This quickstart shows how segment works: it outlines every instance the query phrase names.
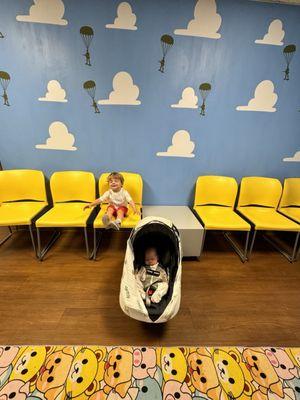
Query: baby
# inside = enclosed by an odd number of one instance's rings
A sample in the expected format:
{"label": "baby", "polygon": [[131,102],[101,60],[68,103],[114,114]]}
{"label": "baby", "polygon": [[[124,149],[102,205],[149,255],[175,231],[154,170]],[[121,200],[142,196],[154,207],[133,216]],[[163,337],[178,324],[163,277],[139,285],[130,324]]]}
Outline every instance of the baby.
{"label": "baby", "polygon": [[[103,223],[106,228],[111,228],[116,230],[120,229],[121,222],[126,215],[128,211],[128,203],[132,207],[134,214],[140,214],[140,212],[137,208],[128,191],[123,188],[124,181],[124,177],[120,173],[116,172],[111,172],[108,177],[107,180],[109,184],[109,190],[105,192],[102,196],[93,202],[84,207],[84,209],[89,208],[95,207],[97,205],[105,202],[109,203],[105,214],[103,215],[102,220]],[[114,216],[116,219],[112,220]]]}
{"label": "baby", "polygon": [[159,263],[159,260],[157,252],[155,248],[148,248],[145,252],[145,265],[140,268],[136,274],[137,284],[138,282],[138,288],[141,295],[147,306],[149,306],[153,303],[159,303],[168,290],[168,284],[169,278],[166,272]]}

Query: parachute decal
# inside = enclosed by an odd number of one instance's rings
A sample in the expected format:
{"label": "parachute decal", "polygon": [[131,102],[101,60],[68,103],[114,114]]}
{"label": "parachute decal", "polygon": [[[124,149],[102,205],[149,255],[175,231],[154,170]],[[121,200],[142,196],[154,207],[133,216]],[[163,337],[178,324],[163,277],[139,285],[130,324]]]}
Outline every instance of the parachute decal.
{"label": "parachute decal", "polygon": [[296,46],[293,44],[292,44],[284,47],[283,51],[284,57],[286,61],[286,68],[284,72],[285,73],[284,80],[289,80],[290,67],[289,69],[289,67],[293,57],[296,51]]}
{"label": "parachute decal", "polygon": [[89,26],[82,26],[80,29],[80,34],[84,43],[86,50],[85,54],[84,55],[86,60],[85,65],[91,66],[91,59],[89,49],[94,36],[94,32],[92,28]]}
{"label": "parachute decal", "polygon": [[7,106],[10,106],[7,93],[7,88],[10,82],[10,76],[7,72],[3,71],[0,71],[0,83],[3,90],[3,94],[2,96],[4,100],[4,102],[3,104]]}
{"label": "parachute decal", "polygon": [[85,82],[84,81],[83,87],[86,91],[89,96],[92,100],[92,105],[90,106],[94,107],[95,113],[100,113],[100,111],[97,104],[95,100],[96,84],[94,81],[90,80]]}
{"label": "parachute decal", "polygon": [[201,107],[200,106],[201,110],[200,115],[203,116],[205,116],[206,104],[205,102],[207,97],[211,90],[211,84],[209,83],[203,83],[199,86],[200,94],[201,96],[203,101]]}
{"label": "parachute decal", "polygon": [[163,56],[163,58],[159,61],[160,65],[159,71],[163,73],[164,73],[165,63],[165,59],[166,55],[170,49],[173,45],[174,44],[174,40],[172,36],[165,34],[161,36],[161,44]]}

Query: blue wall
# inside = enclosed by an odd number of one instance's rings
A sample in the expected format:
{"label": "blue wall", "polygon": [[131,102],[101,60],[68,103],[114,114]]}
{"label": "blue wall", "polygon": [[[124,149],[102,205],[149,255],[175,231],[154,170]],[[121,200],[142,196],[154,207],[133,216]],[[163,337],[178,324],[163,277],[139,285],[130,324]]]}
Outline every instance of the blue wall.
{"label": "blue wall", "polygon": [[[259,175],[279,177],[299,176],[300,163],[282,162],[283,157],[292,157],[300,148],[300,23],[300,7],[260,3],[244,0],[217,0],[218,12],[222,17],[221,40],[174,35],[174,29],[185,28],[193,16],[195,0],[129,0],[137,19],[138,30],[134,31],[106,29],[105,24],[113,22],[119,1],[111,0],[64,0],[65,8],[64,18],[68,20],[68,25],[64,26],[17,22],[16,15],[28,13],[32,0],[1,0],[0,29],[6,36],[0,40],[0,69],[11,73],[11,82],[8,89],[11,107],[0,106],[0,160],[5,168],[30,168],[43,169],[48,177],[53,171],[70,169],[91,170],[98,176],[104,170],[129,170],[141,173],[145,181],[144,204],[184,204],[191,203],[196,176],[203,174],[218,174],[234,176],[238,179],[246,175]],[[94,114],[88,97],[82,88],[83,81],[91,79],[97,82],[96,99],[106,98],[112,89],[112,79],[118,71],[129,71],[140,90],[141,106],[99,106],[102,114]],[[278,17],[283,21],[285,33],[284,44],[297,44],[298,50],[291,64],[291,81],[283,81],[284,60],[282,53],[283,47],[258,45],[253,42],[264,35],[270,22]],[[247,104],[257,84],[265,78],[273,81],[278,98],[275,113],[236,111],[236,106]],[[179,101],[182,90],[189,85],[196,90],[201,82],[212,82],[213,89],[207,100],[207,115],[200,118],[198,110],[174,109],[169,106]],[[34,145],[45,142],[48,135],[48,127],[54,121],[62,121],[75,136],[77,151],[37,150]],[[194,158],[157,157],[156,152],[165,151],[171,143],[172,135],[179,129],[187,130],[196,146]],[[67,93],[68,103],[51,103],[37,101],[45,94],[47,84],[50,79],[58,79]],[[92,25],[95,34],[91,47],[92,67],[85,66],[83,57],[84,47],[78,31],[82,25]],[[160,37],[167,32],[174,37],[175,44],[168,54],[165,75],[157,72],[161,56]]]}

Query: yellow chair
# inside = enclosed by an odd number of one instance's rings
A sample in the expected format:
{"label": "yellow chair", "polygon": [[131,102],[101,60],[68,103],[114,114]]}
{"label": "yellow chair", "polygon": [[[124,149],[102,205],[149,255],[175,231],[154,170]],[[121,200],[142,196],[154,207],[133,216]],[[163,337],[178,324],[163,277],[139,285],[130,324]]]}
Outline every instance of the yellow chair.
{"label": "yellow chair", "polygon": [[282,192],[282,185],[278,179],[262,177],[244,177],[241,182],[239,199],[238,200],[237,211],[249,221],[253,224],[254,232],[250,247],[249,256],[251,255],[257,231],[287,231],[296,233],[296,239],[294,245],[293,250],[291,255],[281,248],[272,240],[268,236],[264,235],[268,242],[279,251],[291,262],[295,260],[297,245],[299,237],[300,226],[295,222],[287,218],[278,212],[277,209]]}
{"label": "yellow chair", "polygon": [[[234,207],[237,194],[238,186],[236,181],[233,177],[215,176],[201,176],[197,178],[194,205],[194,211],[203,223],[205,229],[204,234],[209,230],[215,231],[216,230],[224,232],[224,235],[244,263],[247,259],[247,253],[251,226],[234,211]],[[238,231],[247,232],[244,252],[242,250],[229,234],[230,231]]]}
{"label": "yellow chair", "polygon": [[[128,191],[136,205],[136,208],[140,210],[140,213],[142,213],[142,205],[143,185],[143,181],[141,175],[135,173],[125,172],[120,172],[124,178],[124,183],[123,187]],[[108,204],[103,203],[101,207],[100,211],[96,217],[93,224],[94,228],[94,246],[93,257],[95,261],[97,252],[100,243],[101,235],[97,243],[97,229],[104,229],[102,218],[105,213],[107,209]],[[141,218],[141,215],[134,214],[130,206],[128,208],[128,214],[123,220],[121,225],[121,229],[129,229],[134,228]],[[109,173],[103,173],[99,179],[99,191],[100,197],[105,191],[109,190],[109,186],[107,180]]]}
{"label": "yellow chair", "polygon": [[36,249],[32,225],[34,218],[38,216],[47,205],[47,199],[45,187],[45,179],[42,171],[34,170],[21,170],[8,170],[0,171],[0,226],[5,226],[9,228],[10,233],[0,241],[0,245],[2,244],[12,236],[13,232],[11,227],[28,226],[34,251],[36,255]]}
{"label": "yellow chair", "polygon": [[292,219],[296,222],[300,224],[300,178],[286,178],[284,182],[283,192],[279,206],[279,212]]}
{"label": "yellow chair", "polygon": [[73,171],[54,172],[50,179],[50,186],[53,203],[53,207],[40,218],[36,221],[38,244],[38,256],[41,262],[44,256],[60,235],[60,232],[55,232],[47,245],[46,245],[42,251],[41,247],[40,228],[83,228],[84,232],[87,257],[90,257],[87,230],[87,222],[92,210],[90,209],[83,210],[85,205],[95,200],[95,180],[94,176],[91,172]]}
{"label": "yellow chair", "polygon": [[[283,192],[280,203],[278,211],[289,218],[300,224],[300,178],[286,178],[284,182]],[[296,258],[297,260],[300,252],[300,245],[299,248],[298,255]]]}

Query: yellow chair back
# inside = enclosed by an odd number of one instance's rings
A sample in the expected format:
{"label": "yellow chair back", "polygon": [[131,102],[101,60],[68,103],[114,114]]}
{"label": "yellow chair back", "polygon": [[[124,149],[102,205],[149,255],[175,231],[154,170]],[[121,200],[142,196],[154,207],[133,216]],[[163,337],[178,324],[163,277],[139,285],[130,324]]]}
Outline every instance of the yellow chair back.
{"label": "yellow chair back", "polygon": [[96,196],[95,188],[96,190],[95,179],[94,174],[90,172],[78,171],[62,171],[53,173],[50,179],[50,185],[53,203],[70,202],[74,201],[91,202],[95,200],[95,194]]}
{"label": "yellow chair back", "polygon": [[45,178],[43,172],[38,170],[30,170],[21,169],[17,170],[8,170],[0,171],[0,203],[5,202],[32,200],[36,201],[47,202],[47,199],[45,185]]}
{"label": "yellow chair back", "polygon": [[244,177],[241,181],[239,198],[238,201],[238,207],[248,206],[252,205],[256,205],[273,208],[276,208],[278,205],[282,191],[282,187],[281,183],[278,179],[265,177]]}
{"label": "yellow chair back", "polygon": [[[138,205],[142,205],[143,185],[143,181],[141,175],[140,175],[136,173],[124,172],[119,172],[123,175],[124,179],[124,186],[123,184],[124,189],[128,191],[134,202]],[[102,196],[105,191],[109,190],[109,186],[107,180],[109,173],[104,173],[100,176],[99,181],[99,192]]]}
{"label": "yellow chair back", "polygon": [[286,178],[284,182],[284,184],[282,196],[279,207],[298,206],[300,207],[300,178]]}
{"label": "yellow chair back", "polygon": [[194,206],[205,205],[218,205],[225,206],[233,208],[235,203],[238,187],[237,183],[235,179],[231,177],[219,176],[199,176],[196,182],[196,188],[195,193]]}

